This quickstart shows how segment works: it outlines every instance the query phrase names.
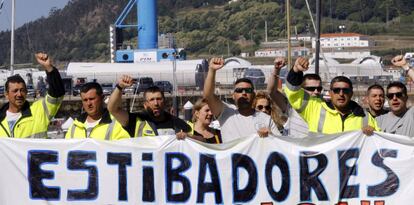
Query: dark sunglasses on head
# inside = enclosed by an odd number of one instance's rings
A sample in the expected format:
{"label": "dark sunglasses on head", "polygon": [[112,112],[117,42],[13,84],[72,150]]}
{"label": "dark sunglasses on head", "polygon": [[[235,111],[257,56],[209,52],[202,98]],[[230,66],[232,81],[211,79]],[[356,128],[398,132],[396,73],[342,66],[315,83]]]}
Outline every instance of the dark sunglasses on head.
{"label": "dark sunglasses on head", "polygon": [[255,109],[259,110],[263,110],[263,108],[267,110],[267,111],[271,110],[271,106],[267,105],[268,106],[259,105],[255,107],[257,108]]}
{"label": "dark sunglasses on head", "polygon": [[349,88],[332,88],[331,91],[332,89],[333,93],[338,94],[342,91],[344,94],[348,94],[352,93],[352,90]]}
{"label": "dark sunglasses on head", "polygon": [[323,88],[320,86],[315,87],[317,86],[310,86],[308,87],[304,87],[305,90],[312,92],[316,90],[319,92],[321,92]]}
{"label": "dark sunglasses on head", "polygon": [[255,89],[251,88],[237,88],[233,91],[236,93],[243,93],[243,91],[246,93],[253,93],[253,90]]}
{"label": "dark sunglasses on head", "polygon": [[389,93],[386,95],[388,99],[393,99],[394,97],[395,96],[400,99],[405,96],[404,95],[402,92],[397,92],[395,93]]}

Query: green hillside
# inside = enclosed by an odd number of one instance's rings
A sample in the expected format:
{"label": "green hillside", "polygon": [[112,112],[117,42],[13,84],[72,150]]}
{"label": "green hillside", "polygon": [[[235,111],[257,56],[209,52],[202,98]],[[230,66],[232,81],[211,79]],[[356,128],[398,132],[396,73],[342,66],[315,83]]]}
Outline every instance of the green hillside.
{"label": "green hillside", "polygon": [[[285,6],[284,1],[256,0],[241,0],[230,4],[226,1],[220,0],[158,0],[159,26],[160,33],[173,33],[177,40],[177,47],[185,47],[191,57],[202,55],[226,55],[229,47],[231,55],[236,55],[242,52],[250,52],[255,50],[264,38],[264,27],[266,20],[268,25],[268,35],[270,40],[286,37]],[[105,62],[109,61],[109,25],[113,23],[126,4],[128,0],[72,0],[64,9],[51,10],[49,18],[42,18],[24,25],[16,30],[15,53],[15,63],[27,63],[34,62],[33,55],[34,51],[46,51],[52,54],[56,60],[61,62],[76,61],[98,61]],[[338,32],[338,25],[346,25],[346,32],[356,32],[371,35],[384,35],[411,36],[414,30],[414,0],[357,0],[343,1],[332,0],[323,2],[322,32]],[[298,33],[313,32],[309,15],[304,0],[292,0],[292,26],[296,27]],[[10,31],[0,32],[0,66],[8,67],[10,55]],[[124,32],[125,43],[135,43],[136,30],[131,29]],[[135,13],[126,19],[131,24],[135,23]],[[313,12],[315,1],[310,1]]]}

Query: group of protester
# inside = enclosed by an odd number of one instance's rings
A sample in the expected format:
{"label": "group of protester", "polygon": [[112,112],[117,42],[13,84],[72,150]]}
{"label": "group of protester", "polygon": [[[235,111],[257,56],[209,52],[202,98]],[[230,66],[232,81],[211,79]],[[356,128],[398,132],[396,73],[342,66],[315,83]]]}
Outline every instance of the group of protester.
{"label": "group of protester", "polygon": [[[77,117],[65,135],[66,139],[92,138],[104,140],[115,140],[133,137],[167,135],[176,135],[177,139],[191,138],[208,143],[224,143],[255,134],[264,137],[271,135],[297,137],[306,137],[313,133],[332,134],[356,130],[360,130],[367,135],[372,135],[374,130],[414,137],[414,126],[411,126],[414,119],[413,109],[407,107],[407,87],[402,82],[391,82],[385,90],[381,85],[376,84],[368,87],[366,99],[369,106],[366,110],[353,100],[353,85],[349,78],[342,76],[334,77],[331,81],[329,91],[330,100],[325,100],[321,94],[323,89],[321,78],[315,74],[303,74],[309,67],[309,60],[299,56],[286,78],[286,85],[282,93],[278,88],[280,69],[286,65],[285,59],[277,57],[274,62],[274,70],[268,81],[267,92],[255,92],[253,83],[248,78],[240,78],[235,82],[233,96],[234,104],[224,103],[215,93],[215,73],[224,66],[224,58],[212,58],[209,63],[209,70],[205,81],[203,97],[196,102],[193,108],[193,119],[187,122],[180,119],[165,110],[165,97],[163,91],[156,86],[144,90],[144,111],[136,113],[128,112],[122,108],[122,90],[134,84],[132,77],[125,75],[120,78],[110,97],[106,109],[102,88],[97,82],[86,83],[80,91],[84,113]],[[35,55],[38,62],[45,69],[49,86],[46,96],[30,104],[26,100],[27,90],[25,82],[18,74],[8,78],[5,85],[5,95],[8,101],[0,110],[0,137],[29,138],[46,138],[49,123],[59,109],[65,92],[62,80],[58,71],[53,65],[48,55],[43,52]],[[414,80],[414,71],[402,56],[397,56],[391,60],[394,65],[402,68],[410,78]],[[219,130],[209,126],[215,118],[221,126]],[[384,109],[385,96],[388,100],[389,111]]]}

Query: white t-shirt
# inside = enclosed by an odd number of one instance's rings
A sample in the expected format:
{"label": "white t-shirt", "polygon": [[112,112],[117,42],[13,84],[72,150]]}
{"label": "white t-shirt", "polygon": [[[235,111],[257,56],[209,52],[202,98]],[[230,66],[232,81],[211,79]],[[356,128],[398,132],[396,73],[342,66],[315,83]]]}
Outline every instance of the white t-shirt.
{"label": "white t-shirt", "polygon": [[230,105],[226,103],[223,103],[224,105],[223,111],[218,118],[218,120],[221,126],[221,131],[222,139],[223,143],[229,142],[237,139],[242,137],[246,137],[250,135],[255,134],[260,127],[269,127],[272,132],[272,134],[276,135],[280,135],[280,133],[270,116],[262,112],[256,112],[252,115],[246,116],[241,115],[235,105]]}
{"label": "white t-shirt", "polygon": [[308,136],[308,134],[309,130],[308,125],[298,113],[289,105],[288,106],[288,119],[284,125],[284,128],[287,133],[283,133],[291,137],[296,138],[303,138]]}
{"label": "white t-shirt", "polygon": [[101,119],[100,119],[98,120],[97,120],[93,122],[88,122],[86,119],[85,125],[85,129],[86,127],[87,135],[85,135],[89,137],[89,136],[93,128],[97,125],[98,125]]}
{"label": "white t-shirt", "polygon": [[394,115],[391,111],[386,114],[378,116],[379,117],[375,118],[377,121],[379,126],[383,132],[408,136],[414,138],[414,107],[410,107],[403,116],[398,116]]}
{"label": "white t-shirt", "polygon": [[19,118],[21,117],[21,112],[15,113],[11,113],[13,112],[6,111],[6,119],[8,123],[10,131],[12,131],[14,126]]}

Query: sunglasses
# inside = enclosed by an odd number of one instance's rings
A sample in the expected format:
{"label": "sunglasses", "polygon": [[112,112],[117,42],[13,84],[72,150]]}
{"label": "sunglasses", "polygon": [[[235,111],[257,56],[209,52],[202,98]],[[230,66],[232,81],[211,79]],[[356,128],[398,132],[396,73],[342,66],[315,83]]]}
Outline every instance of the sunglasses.
{"label": "sunglasses", "polygon": [[310,86],[308,87],[304,87],[305,90],[312,92],[316,90],[319,92],[321,92],[323,88],[320,86]]}
{"label": "sunglasses", "polygon": [[386,95],[389,100],[390,98],[390,100],[394,98],[394,96],[400,99],[405,96],[402,92],[397,92],[395,93],[389,93]]}
{"label": "sunglasses", "polygon": [[259,110],[263,110],[264,109],[268,111],[271,110],[271,106],[267,105],[268,106],[259,105],[255,107],[257,108],[255,109]]}
{"label": "sunglasses", "polygon": [[339,94],[342,90],[343,94],[348,94],[352,93],[352,89],[348,88],[332,88],[331,90],[334,92],[332,93]]}
{"label": "sunglasses", "polygon": [[252,88],[237,88],[233,91],[236,93],[243,93],[243,91],[246,93],[253,93],[254,89]]}

